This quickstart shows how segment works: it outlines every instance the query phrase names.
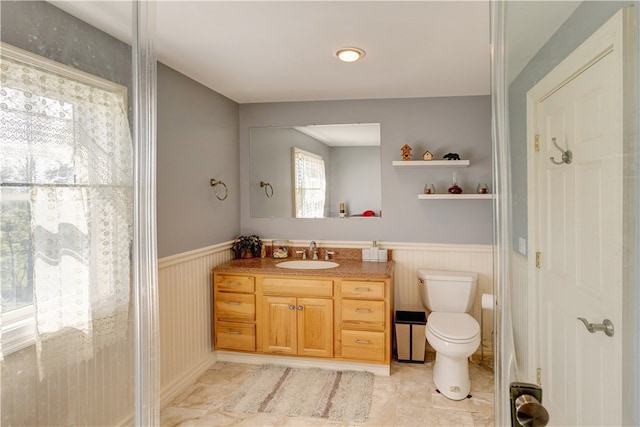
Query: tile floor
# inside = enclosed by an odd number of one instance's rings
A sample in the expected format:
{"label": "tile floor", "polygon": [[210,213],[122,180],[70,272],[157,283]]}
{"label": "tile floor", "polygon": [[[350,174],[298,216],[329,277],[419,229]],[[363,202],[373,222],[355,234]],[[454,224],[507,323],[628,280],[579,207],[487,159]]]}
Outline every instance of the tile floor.
{"label": "tile floor", "polygon": [[375,376],[371,414],[365,423],[341,423],[313,418],[299,418],[268,414],[248,414],[223,411],[226,401],[258,366],[252,365],[218,362],[194,383],[188,387],[168,406],[161,411],[161,426],[344,426],[348,425],[367,426],[493,426],[493,374],[492,369],[470,362],[472,398],[454,402],[436,392],[432,379],[432,361],[427,360],[424,364],[392,363],[390,377]]}

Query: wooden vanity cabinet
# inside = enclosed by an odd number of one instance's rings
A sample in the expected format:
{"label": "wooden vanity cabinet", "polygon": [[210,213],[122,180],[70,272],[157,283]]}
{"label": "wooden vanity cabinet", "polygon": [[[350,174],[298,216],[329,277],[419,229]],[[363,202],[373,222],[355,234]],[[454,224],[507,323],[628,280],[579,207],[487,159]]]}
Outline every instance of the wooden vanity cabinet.
{"label": "wooden vanity cabinet", "polygon": [[251,276],[241,275],[214,274],[214,307],[213,311],[214,345],[215,349],[223,349],[247,351],[256,351],[256,328],[255,323],[256,315],[255,292],[255,278]]}
{"label": "wooden vanity cabinet", "polygon": [[391,341],[393,301],[393,277],[380,279],[363,279],[334,277],[252,274],[231,274],[214,272],[214,337],[216,349],[250,352],[254,353],[323,358],[345,361],[391,365]]}
{"label": "wooden vanity cabinet", "polygon": [[340,324],[341,348],[342,358],[366,361],[379,362],[390,362],[391,312],[389,292],[391,287],[382,281],[341,280],[340,285],[340,308],[341,320]]}
{"label": "wooden vanity cabinet", "polygon": [[261,321],[258,326],[262,339],[260,346],[265,353],[269,353],[316,357],[333,357],[334,340],[333,333],[333,281],[323,279],[299,279],[266,277],[259,280],[258,293],[262,295],[261,314]]}

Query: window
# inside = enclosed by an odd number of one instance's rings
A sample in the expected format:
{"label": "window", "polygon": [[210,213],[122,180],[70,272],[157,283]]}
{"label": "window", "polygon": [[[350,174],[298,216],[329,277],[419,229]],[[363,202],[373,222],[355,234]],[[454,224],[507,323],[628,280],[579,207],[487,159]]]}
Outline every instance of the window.
{"label": "window", "polygon": [[324,212],[326,187],[326,183],[324,161],[321,156],[293,147],[293,153],[294,165],[295,217],[300,218],[320,218],[324,217]]}
{"label": "window", "polygon": [[113,339],[128,317],[130,282],[130,252],[132,220],[132,147],[126,107],[126,88],[2,44],[0,70],[0,276],[2,286],[2,352],[6,354],[36,342],[40,351],[77,351],[84,360],[92,357],[95,337],[101,344]]}

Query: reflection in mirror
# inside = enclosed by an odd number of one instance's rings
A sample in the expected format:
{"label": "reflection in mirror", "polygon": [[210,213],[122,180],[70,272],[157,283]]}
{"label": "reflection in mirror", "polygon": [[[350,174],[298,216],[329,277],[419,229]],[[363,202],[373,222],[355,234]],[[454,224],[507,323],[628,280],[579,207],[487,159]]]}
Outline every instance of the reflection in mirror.
{"label": "reflection in mirror", "polygon": [[[341,124],[250,128],[251,177],[250,192],[251,218],[318,218],[339,217],[343,203],[347,217],[364,216],[379,216],[381,211],[380,132],[380,123],[365,124]],[[262,183],[269,183],[271,187],[268,192]]]}

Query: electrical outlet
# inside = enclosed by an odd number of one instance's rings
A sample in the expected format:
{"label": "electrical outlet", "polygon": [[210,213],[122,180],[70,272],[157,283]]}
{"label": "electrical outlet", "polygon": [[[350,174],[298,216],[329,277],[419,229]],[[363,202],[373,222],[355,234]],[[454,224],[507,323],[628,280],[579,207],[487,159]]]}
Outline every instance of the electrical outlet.
{"label": "electrical outlet", "polygon": [[521,237],[519,239],[519,253],[526,256],[527,252],[527,250],[526,239],[525,239]]}

